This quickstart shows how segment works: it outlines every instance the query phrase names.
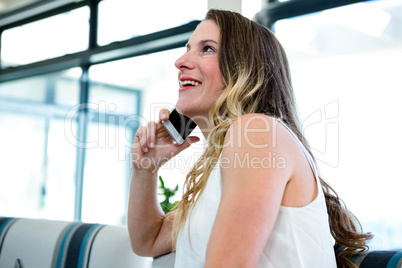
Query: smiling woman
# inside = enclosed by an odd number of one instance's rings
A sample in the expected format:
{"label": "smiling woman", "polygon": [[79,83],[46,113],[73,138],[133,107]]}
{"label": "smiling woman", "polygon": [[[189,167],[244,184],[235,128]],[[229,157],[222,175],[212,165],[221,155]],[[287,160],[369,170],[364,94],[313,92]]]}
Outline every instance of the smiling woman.
{"label": "smiling woman", "polygon": [[[190,136],[182,145],[174,144],[160,122],[169,118],[169,110],[161,109],[159,122],[151,122],[139,128],[134,139],[132,153],[135,158],[131,182],[128,216],[128,226],[133,250],[139,255],[156,256],[176,250],[175,267],[333,267],[339,266],[354,267],[348,258],[367,249],[366,242],[371,239],[371,235],[360,231],[359,224],[352,214],[343,207],[341,201],[331,187],[319,177],[314,158],[302,133],[297,113],[287,60],[284,49],[270,30],[234,12],[211,9],[204,20],[196,29],[188,42],[186,53],[175,62],[179,72],[179,98],[176,105],[178,110],[198,124],[208,144],[203,154],[188,173],[183,196],[176,210],[165,215],[156,201],[157,172],[161,165],[160,159],[168,160],[198,141],[198,137]],[[280,165],[265,166],[267,155],[282,160]],[[139,164],[143,160],[157,164],[145,166]]]}

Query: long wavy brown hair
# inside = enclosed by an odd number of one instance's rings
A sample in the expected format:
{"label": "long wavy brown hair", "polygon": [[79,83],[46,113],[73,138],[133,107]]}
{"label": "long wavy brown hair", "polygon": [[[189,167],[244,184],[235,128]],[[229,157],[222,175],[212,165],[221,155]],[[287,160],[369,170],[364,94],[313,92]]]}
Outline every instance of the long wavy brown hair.
{"label": "long wavy brown hair", "polygon": [[[175,250],[178,233],[205,187],[209,176],[221,153],[226,133],[233,121],[245,114],[252,113],[262,113],[280,119],[291,128],[312,156],[308,143],[302,133],[297,111],[290,75],[288,61],[283,48],[272,32],[267,28],[252,21],[235,12],[211,9],[207,14],[205,19],[214,21],[218,25],[220,32],[220,39],[219,60],[221,73],[224,81],[225,88],[213,107],[209,112],[209,118],[211,130],[207,140],[207,147],[203,154],[187,175],[182,200],[178,203],[172,232],[173,250]],[[325,181],[320,178],[322,189],[325,195],[331,233],[335,241],[336,258],[339,267],[356,267],[349,259],[354,255],[368,250],[367,242],[373,237],[370,233],[363,233],[359,221],[346,207],[332,188]]]}

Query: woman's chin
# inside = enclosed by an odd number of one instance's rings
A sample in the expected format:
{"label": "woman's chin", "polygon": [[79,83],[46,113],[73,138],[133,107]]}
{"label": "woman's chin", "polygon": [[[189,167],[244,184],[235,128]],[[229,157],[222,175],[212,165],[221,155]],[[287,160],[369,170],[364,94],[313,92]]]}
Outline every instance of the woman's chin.
{"label": "woman's chin", "polygon": [[191,106],[187,103],[182,102],[178,101],[176,105],[176,109],[179,113],[184,115],[192,119],[194,118],[198,118],[202,117],[203,113],[202,113],[197,109],[193,109],[198,107]]}
{"label": "woman's chin", "polygon": [[187,110],[185,105],[183,105],[183,104],[179,99],[176,104],[176,106],[175,106],[177,111],[182,114]]}
{"label": "woman's chin", "polygon": [[193,107],[187,102],[187,103],[183,101],[179,100],[178,100],[176,104],[176,110],[180,113],[185,115],[188,116],[192,115],[195,112]]}

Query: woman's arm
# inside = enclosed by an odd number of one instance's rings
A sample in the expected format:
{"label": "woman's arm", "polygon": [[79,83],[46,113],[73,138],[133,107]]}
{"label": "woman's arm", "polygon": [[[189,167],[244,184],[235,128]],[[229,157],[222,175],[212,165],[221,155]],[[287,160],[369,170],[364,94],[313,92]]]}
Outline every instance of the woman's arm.
{"label": "woman's arm", "polygon": [[136,255],[153,257],[165,254],[171,251],[172,243],[170,236],[172,225],[172,217],[169,219],[163,212],[157,199],[157,173],[150,173],[139,170],[133,170],[131,181],[128,208],[128,227],[132,248]]}
{"label": "woman's arm", "polygon": [[[206,267],[256,267],[263,250],[273,228],[281,203],[282,198],[293,169],[292,158],[287,152],[288,151],[276,135],[275,120],[264,115],[248,114],[235,121],[228,131],[225,140],[225,146],[222,153],[221,160],[222,190],[221,200],[217,215],[208,244],[207,253]],[[273,157],[285,159],[285,166],[274,166]]]}
{"label": "woman's arm", "polygon": [[[165,215],[161,208],[157,198],[157,185],[158,181],[157,176],[160,166],[180,152],[190,146],[191,143],[199,140],[199,137],[190,137],[181,145],[173,144],[172,139],[166,131],[161,123],[161,119],[166,120],[169,116],[169,110],[163,109],[160,115],[159,123],[151,122],[146,126],[141,127],[137,132],[133,144],[132,155],[133,169],[130,188],[128,211],[128,229],[132,248],[135,253],[141,256],[148,256],[152,257],[162,255],[171,251],[172,247],[171,234],[174,215]],[[167,117],[162,117],[164,113]]]}

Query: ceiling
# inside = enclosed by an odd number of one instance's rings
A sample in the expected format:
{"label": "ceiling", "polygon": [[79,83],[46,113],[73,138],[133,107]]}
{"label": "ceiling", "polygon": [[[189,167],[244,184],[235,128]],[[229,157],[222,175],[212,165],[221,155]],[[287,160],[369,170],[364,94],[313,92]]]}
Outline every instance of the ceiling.
{"label": "ceiling", "polygon": [[0,0],[0,15],[2,15],[8,12],[24,7],[37,2],[39,2],[42,0]]}

